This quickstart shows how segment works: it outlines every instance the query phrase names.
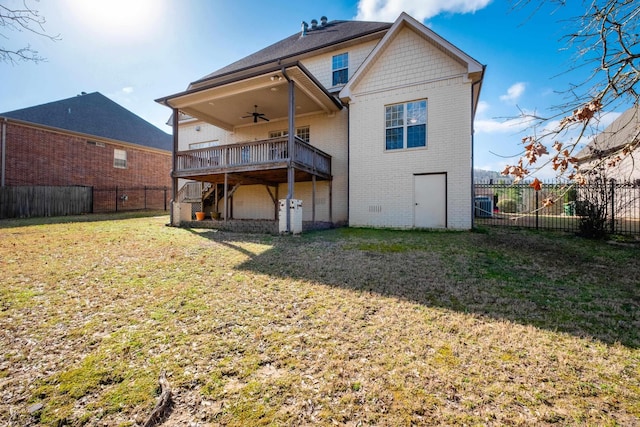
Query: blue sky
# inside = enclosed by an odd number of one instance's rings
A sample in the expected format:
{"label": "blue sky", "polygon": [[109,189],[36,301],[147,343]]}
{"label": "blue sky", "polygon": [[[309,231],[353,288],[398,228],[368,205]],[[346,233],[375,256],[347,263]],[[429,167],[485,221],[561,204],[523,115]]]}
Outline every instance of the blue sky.
{"label": "blue sky", "polygon": [[[48,34],[60,34],[60,40],[55,42],[26,33],[3,32],[8,39],[0,38],[0,46],[17,47],[29,44],[48,60],[40,63],[0,64],[0,112],[33,106],[74,96],[82,92],[100,92],[170,134],[171,130],[165,123],[170,113],[168,109],[155,103],[154,99],[184,90],[190,82],[300,30],[300,22],[327,16],[331,20],[364,20],[392,22],[404,10],[487,67],[475,129],[475,168],[500,171],[506,163],[514,163],[520,151],[520,143],[526,125],[520,120],[506,120],[525,111],[549,116],[549,109],[563,102],[563,93],[570,85],[582,82],[590,70],[580,69],[566,73],[572,66],[574,51],[566,50],[563,38],[575,21],[570,19],[584,12],[578,0],[559,10],[547,7],[532,15],[533,9],[513,10],[511,1],[489,0],[347,0],[327,2],[188,0],[27,0],[27,4],[40,11],[47,21],[45,27]],[[3,0],[4,5],[21,7],[23,0]],[[602,129],[617,115],[611,113],[602,119]],[[548,171],[543,177],[553,176]]]}

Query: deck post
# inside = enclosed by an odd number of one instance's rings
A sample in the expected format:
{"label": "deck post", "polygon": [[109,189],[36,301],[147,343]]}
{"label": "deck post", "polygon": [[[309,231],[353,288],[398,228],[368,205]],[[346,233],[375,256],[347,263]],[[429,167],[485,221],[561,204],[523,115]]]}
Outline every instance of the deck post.
{"label": "deck post", "polygon": [[316,217],[316,176],[312,174],[312,222],[315,227]]}
{"label": "deck post", "polygon": [[224,219],[225,223],[227,221],[228,211],[228,200],[227,202],[228,194],[228,173],[225,172],[224,177],[224,200],[223,204],[224,214]]}
{"label": "deck post", "polygon": [[218,192],[218,184],[216,181],[216,183],[212,185],[215,185],[214,190],[214,202],[213,209],[215,213],[218,213],[218,197],[219,199]]}
{"label": "deck post", "polygon": [[294,81],[288,78],[285,73],[288,81],[288,98],[289,102],[288,109],[288,159],[287,164],[288,172],[287,176],[288,188],[288,193],[286,199],[286,233],[292,233],[291,222],[290,202],[294,195],[295,173],[293,164],[294,150],[295,126],[295,85]]}
{"label": "deck post", "polygon": [[333,226],[332,211],[332,199],[333,201],[332,192],[332,184],[333,178],[332,175],[329,181],[329,221],[331,224],[331,226]]}
{"label": "deck post", "polygon": [[177,108],[173,108],[172,123],[173,142],[172,163],[171,177],[172,179],[172,195],[171,199],[170,220],[170,224],[173,225],[174,223],[174,203],[178,202],[177,198],[178,186],[178,178],[175,177],[175,173],[177,170],[177,153],[179,149],[179,137],[178,133],[179,125],[179,111]]}

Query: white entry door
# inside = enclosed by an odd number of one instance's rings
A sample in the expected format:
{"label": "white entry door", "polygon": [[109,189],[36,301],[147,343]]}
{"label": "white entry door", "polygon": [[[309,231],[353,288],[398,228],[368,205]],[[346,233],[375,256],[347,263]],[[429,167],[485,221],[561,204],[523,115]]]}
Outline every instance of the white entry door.
{"label": "white entry door", "polygon": [[446,212],[447,206],[446,189],[447,185],[446,180],[446,174],[442,173],[440,174],[414,175],[414,226],[417,228],[446,228]]}

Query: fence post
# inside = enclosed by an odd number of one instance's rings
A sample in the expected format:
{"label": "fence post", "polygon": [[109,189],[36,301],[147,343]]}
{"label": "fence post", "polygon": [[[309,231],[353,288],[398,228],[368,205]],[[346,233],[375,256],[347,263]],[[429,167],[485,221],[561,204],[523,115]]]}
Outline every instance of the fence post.
{"label": "fence post", "polygon": [[163,197],[164,203],[164,211],[168,210],[167,209],[167,188],[165,185],[164,190],[164,199]]}
{"label": "fence post", "polygon": [[537,189],[535,192],[535,227],[537,231],[539,228],[539,192]]}
{"label": "fence post", "polygon": [[610,184],[611,188],[610,188],[611,210],[610,231],[612,235],[615,231],[615,179],[611,179]]}

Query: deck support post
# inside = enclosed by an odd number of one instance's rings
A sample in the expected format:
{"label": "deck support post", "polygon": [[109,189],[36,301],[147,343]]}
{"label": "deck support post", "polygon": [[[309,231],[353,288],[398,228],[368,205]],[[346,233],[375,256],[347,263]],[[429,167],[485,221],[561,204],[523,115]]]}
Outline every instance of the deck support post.
{"label": "deck support post", "polygon": [[224,199],[223,203],[224,215],[224,219],[225,223],[227,221],[228,211],[228,173],[225,172],[224,177]]}
{"label": "deck support post", "polygon": [[329,181],[329,220],[331,224],[331,226],[333,226],[332,209],[332,204],[333,206],[332,199],[333,201],[332,192],[332,185],[333,177],[331,177]]}
{"label": "deck support post", "polygon": [[288,189],[286,200],[286,232],[291,234],[291,220],[290,203],[294,195],[295,173],[293,161],[294,157],[295,120],[295,83],[283,72],[288,81],[288,156],[287,167],[288,171],[287,175]]}
{"label": "deck support post", "polygon": [[316,217],[316,176],[312,174],[312,222],[315,227]]}
{"label": "deck support post", "polygon": [[[174,203],[178,202],[177,198],[178,190],[178,179],[175,175],[178,166],[177,163],[177,155],[179,148],[179,137],[178,133],[179,125],[179,110],[175,108],[173,109],[172,120],[173,145],[172,156],[172,169],[171,171],[172,185],[170,219],[170,224],[174,225]],[[4,157],[4,148],[2,153]]]}

